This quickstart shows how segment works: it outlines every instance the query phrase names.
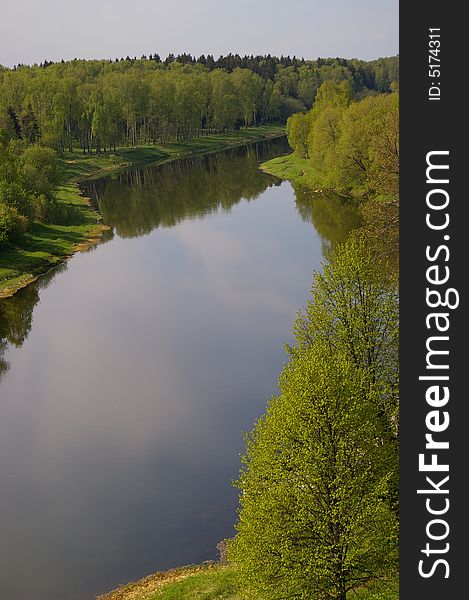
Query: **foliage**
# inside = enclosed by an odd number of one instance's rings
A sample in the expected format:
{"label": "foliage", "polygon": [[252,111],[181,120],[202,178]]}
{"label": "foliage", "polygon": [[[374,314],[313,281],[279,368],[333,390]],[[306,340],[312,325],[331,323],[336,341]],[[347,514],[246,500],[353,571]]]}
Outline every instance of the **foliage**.
{"label": "foliage", "polygon": [[32,194],[37,195],[43,195],[48,198],[52,198],[57,187],[60,182],[60,174],[59,167],[56,155],[50,148],[45,148],[38,145],[33,145],[26,148],[22,153],[20,159],[20,167],[25,189]]}
{"label": "foliage", "polygon": [[341,124],[341,135],[338,147],[338,158],[336,171],[334,175],[340,187],[353,188],[377,194],[388,194],[397,196],[399,180],[399,141],[398,96],[395,92],[391,94],[369,97],[352,105],[344,114]]}
{"label": "foliage", "polygon": [[8,136],[2,136],[0,147],[0,205],[2,209],[2,245],[6,244],[17,238],[20,232],[27,230],[29,221],[33,219],[46,223],[64,224],[73,220],[80,222],[80,215],[72,208],[58,201],[56,197],[56,191],[61,177],[56,153],[49,148],[45,148],[37,144],[27,145],[24,141],[8,140]]}
{"label": "foliage", "polygon": [[24,222],[21,218],[16,209],[0,202],[0,248],[5,247],[18,238],[24,229]]}
{"label": "foliage", "polygon": [[288,119],[286,129],[290,146],[295,150],[300,157],[308,157],[308,136],[311,125],[310,121],[311,119],[311,113],[303,113],[299,112],[294,114]]}
{"label": "foliage", "polygon": [[361,100],[353,102],[352,89],[348,81],[337,83],[328,80],[319,89],[313,106],[308,113],[291,116],[287,123],[288,142],[299,156],[309,158],[310,167],[314,172],[318,185],[345,193],[374,196],[383,195],[397,198],[399,182],[399,129],[398,96],[396,92],[365,97]]}
{"label": "foliage", "polygon": [[361,212],[363,219],[363,226],[355,232],[355,235],[364,239],[372,251],[377,264],[383,269],[387,268],[392,276],[397,280],[399,272],[399,202],[395,197],[383,196],[382,197],[371,199],[361,204]]}
{"label": "foliage", "polygon": [[315,276],[312,301],[308,303],[306,310],[296,321],[294,330],[297,346],[289,349],[293,357],[304,349],[324,341],[331,356],[342,351],[357,368],[366,370],[379,391],[379,412],[383,438],[396,445],[398,437],[398,338],[399,334],[398,315],[398,292],[395,282],[387,269],[377,268],[373,253],[364,240],[352,237],[344,246],[340,246],[331,256],[329,263],[325,264],[323,273]]}
{"label": "foliage", "polygon": [[52,147],[61,153],[70,152],[78,145],[86,153],[115,149],[117,145],[133,146],[145,143],[166,143],[171,140],[190,140],[200,135],[236,128],[286,120],[291,114],[311,108],[321,84],[346,82],[356,97],[389,90],[398,73],[398,58],[394,57],[368,63],[354,59],[319,59],[315,61],[287,57],[227,55],[216,60],[211,56],[193,57],[185,53],[177,57],[170,55],[164,61],[156,54],[138,59],[127,58],[114,61],[95,60],[91,61],[77,60],[57,63],[47,62],[32,66],[18,65],[12,69],[3,69],[0,81],[0,127],[8,132],[11,137]]}
{"label": "foliage", "polygon": [[261,598],[326,598],[345,600],[347,591],[395,570],[397,557],[397,509],[395,496],[397,480],[397,294],[391,282],[374,269],[373,256],[363,243],[352,239],[334,253],[323,274],[316,276],[312,300],[295,325],[296,345],[289,349],[291,357],[280,378],[280,395],[271,400],[266,415],[260,419],[248,440],[244,465],[238,484],[241,490],[241,507],[236,538],[230,545],[230,558],[239,570],[241,580]]}

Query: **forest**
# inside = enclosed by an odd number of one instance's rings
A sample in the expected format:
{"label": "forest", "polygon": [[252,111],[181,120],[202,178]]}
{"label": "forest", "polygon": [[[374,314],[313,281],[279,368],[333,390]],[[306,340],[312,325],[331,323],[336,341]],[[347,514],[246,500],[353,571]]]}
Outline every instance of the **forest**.
{"label": "forest", "polygon": [[187,55],[169,57],[163,61],[156,55],[137,59],[126,58],[114,61],[78,60],[29,66],[19,65],[12,69],[0,69],[0,127],[14,137],[33,143],[40,141],[62,153],[78,146],[85,152],[100,152],[118,145],[135,145],[141,143],[164,143],[172,138],[189,139],[206,133],[277,121],[284,122],[291,114],[309,109],[313,103],[318,89],[324,81],[347,81],[358,97],[389,91],[398,74],[397,56],[370,62],[341,59],[321,59],[310,61],[286,58],[226,56],[214,61],[212,57],[194,59]]}

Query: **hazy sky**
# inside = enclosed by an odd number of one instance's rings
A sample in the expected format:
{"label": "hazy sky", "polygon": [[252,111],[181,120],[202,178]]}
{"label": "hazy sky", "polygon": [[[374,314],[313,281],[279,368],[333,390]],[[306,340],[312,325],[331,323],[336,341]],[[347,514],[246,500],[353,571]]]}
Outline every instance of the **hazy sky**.
{"label": "hazy sky", "polygon": [[226,53],[292,55],[308,58],[335,56],[369,59],[397,54],[398,50],[398,0],[78,0],[0,0],[0,64],[9,65],[75,58],[114,58],[128,55],[133,56],[158,52],[162,56],[172,53],[188,52],[194,55],[207,54],[217,55]]}

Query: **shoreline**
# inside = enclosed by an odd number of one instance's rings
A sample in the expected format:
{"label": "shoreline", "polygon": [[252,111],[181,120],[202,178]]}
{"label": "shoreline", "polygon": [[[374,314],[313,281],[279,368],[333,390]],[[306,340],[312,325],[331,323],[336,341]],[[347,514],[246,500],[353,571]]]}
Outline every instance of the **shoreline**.
{"label": "shoreline", "polygon": [[259,142],[277,139],[285,136],[285,130],[280,125],[265,125],[219,134],[204,135],[188,142],[174,142],[166,146],[156,145],[146,145],[119,148],[114,152],[107,152],[100,155],[85,155],[80,152],[68,153],[60,159],[64,173],[64,183],[58,188],[57,197],[60,201],[74,206],[81,212],[83,223],[68,225],[50,225],[34,222],[28,232],[23,235],[21,246],[6,249],[0,253],[0,299],[14,296],[19,290],[29,285],[52,269],[65,262],[77,252],[84,251],[99,243],[103,234],[110,227],[101,222],[102,216],[91,204],[90,199],[84,196],[79,184],[84,180],[96,178],[138,167],[149,165],[160,165],[197,156],[203,156]]}
{"label": "shoreline", "polygon": [[312,167],[309,160],[301,157],[293,152],[290,154],[274,158],[261,164],[259,168],[263,172],[274,176],[280,179],[289,181],[296,184],[306,186],[315,192],[323,192],[324,190],[318,188],[319,183],[317,174]]}
{"label": "shoreline", "polygon": [[174,568],[163,571],[158,571],[142,578],[119,586],[113,590],[97,596],[95,600],[142,600],[158,592],[165,586],[177,583],[192,576],[210,574],[217,570],[227,568],[215,561],[206,561],[199,564],[193,564]]}

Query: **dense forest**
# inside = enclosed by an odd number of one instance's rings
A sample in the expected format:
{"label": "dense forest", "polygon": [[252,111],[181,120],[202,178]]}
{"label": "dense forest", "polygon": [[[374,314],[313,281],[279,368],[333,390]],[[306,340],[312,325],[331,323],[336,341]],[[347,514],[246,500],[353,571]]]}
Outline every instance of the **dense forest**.
{"label": "dense forest", "polygon": [[163,62],[157,54],[139,59],[124,58],[113,61],[79,60],[30,66],[19,65],[11,69],[0,68],[0,127],[15,137],[34,143],[38,141],[63,153],[78,146],[85,152],[99,152],[117,145],[134,145],[142,143],[164,143],[172,138],[189,139],[205,133],[276,121],[284,122],[291,114],[309,109],[313,103],[319,88],[324,81],[347,81],[357,97],[389,91],[391,83],[398,78],[398,57],[384,58],[369,62],[337,58],[312,61],[287,57],[229,55],[215,60],[211,56],[194,58],[186,54],[175,57],[171,54]]}

